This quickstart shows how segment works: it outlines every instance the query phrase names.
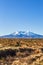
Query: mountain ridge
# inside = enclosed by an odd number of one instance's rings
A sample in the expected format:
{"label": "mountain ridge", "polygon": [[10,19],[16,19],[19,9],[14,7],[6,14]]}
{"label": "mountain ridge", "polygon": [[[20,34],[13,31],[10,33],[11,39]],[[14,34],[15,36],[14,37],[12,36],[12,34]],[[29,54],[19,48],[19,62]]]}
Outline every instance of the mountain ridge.
{"label": "mountain ridge", "polygon": [[30,32],[26,31],[19,31],[12,33],[8,35],[6,35],[0,36],[0,38],[43,38],[43,35],[38,34],[28,31]]}

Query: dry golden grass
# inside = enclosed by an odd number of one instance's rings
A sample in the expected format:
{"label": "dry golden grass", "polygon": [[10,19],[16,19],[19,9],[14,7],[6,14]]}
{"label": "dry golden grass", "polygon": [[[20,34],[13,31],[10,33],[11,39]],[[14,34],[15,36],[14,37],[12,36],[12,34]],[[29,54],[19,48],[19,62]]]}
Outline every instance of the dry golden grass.
{"label": "dry golden grass", "polygon": [[0,38],[0,65],[43,65],[43,39],[17,39],[11,38],[13,39],[2,38],[4,39]]}

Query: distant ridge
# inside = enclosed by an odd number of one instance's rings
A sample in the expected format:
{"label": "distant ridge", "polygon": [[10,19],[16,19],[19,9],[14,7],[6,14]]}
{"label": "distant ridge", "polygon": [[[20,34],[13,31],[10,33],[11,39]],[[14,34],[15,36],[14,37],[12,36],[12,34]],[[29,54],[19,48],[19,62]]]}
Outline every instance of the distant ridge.
{"label": "distant ridge", "polygon": [[17,32],[19,31],[12,33],[12,34],[1,36],[0,37],[1,38],[43,38],[43,35],[41,35],[31,32],[21,31]]}

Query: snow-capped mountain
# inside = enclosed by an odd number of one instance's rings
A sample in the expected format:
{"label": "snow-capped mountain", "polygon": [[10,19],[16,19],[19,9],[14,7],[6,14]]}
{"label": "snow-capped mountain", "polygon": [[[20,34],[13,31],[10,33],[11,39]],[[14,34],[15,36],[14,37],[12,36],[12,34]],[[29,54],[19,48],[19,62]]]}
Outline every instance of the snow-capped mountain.
{"label": "snow-capped mountain", "polygon": [[35,34],[37,33],[30,32],[26,31],[28,32],[22,31],[17,32],[19,31],[12,33],[12,34],[1,36],[0,37],[1,38],[43,38],[43,35]]}

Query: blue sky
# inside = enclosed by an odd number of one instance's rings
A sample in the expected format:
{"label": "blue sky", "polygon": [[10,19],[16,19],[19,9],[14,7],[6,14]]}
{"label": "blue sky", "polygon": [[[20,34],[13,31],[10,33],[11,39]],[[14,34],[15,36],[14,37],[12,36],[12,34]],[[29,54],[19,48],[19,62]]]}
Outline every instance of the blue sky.
{"label": "blue sky", "polygon": [[3,35],[15,32],[16,31],[26,31],[29,30],[27,31],[31,30],[31,31],[39,34],[43,34],[43,0],[0,0],[0,35]]}

